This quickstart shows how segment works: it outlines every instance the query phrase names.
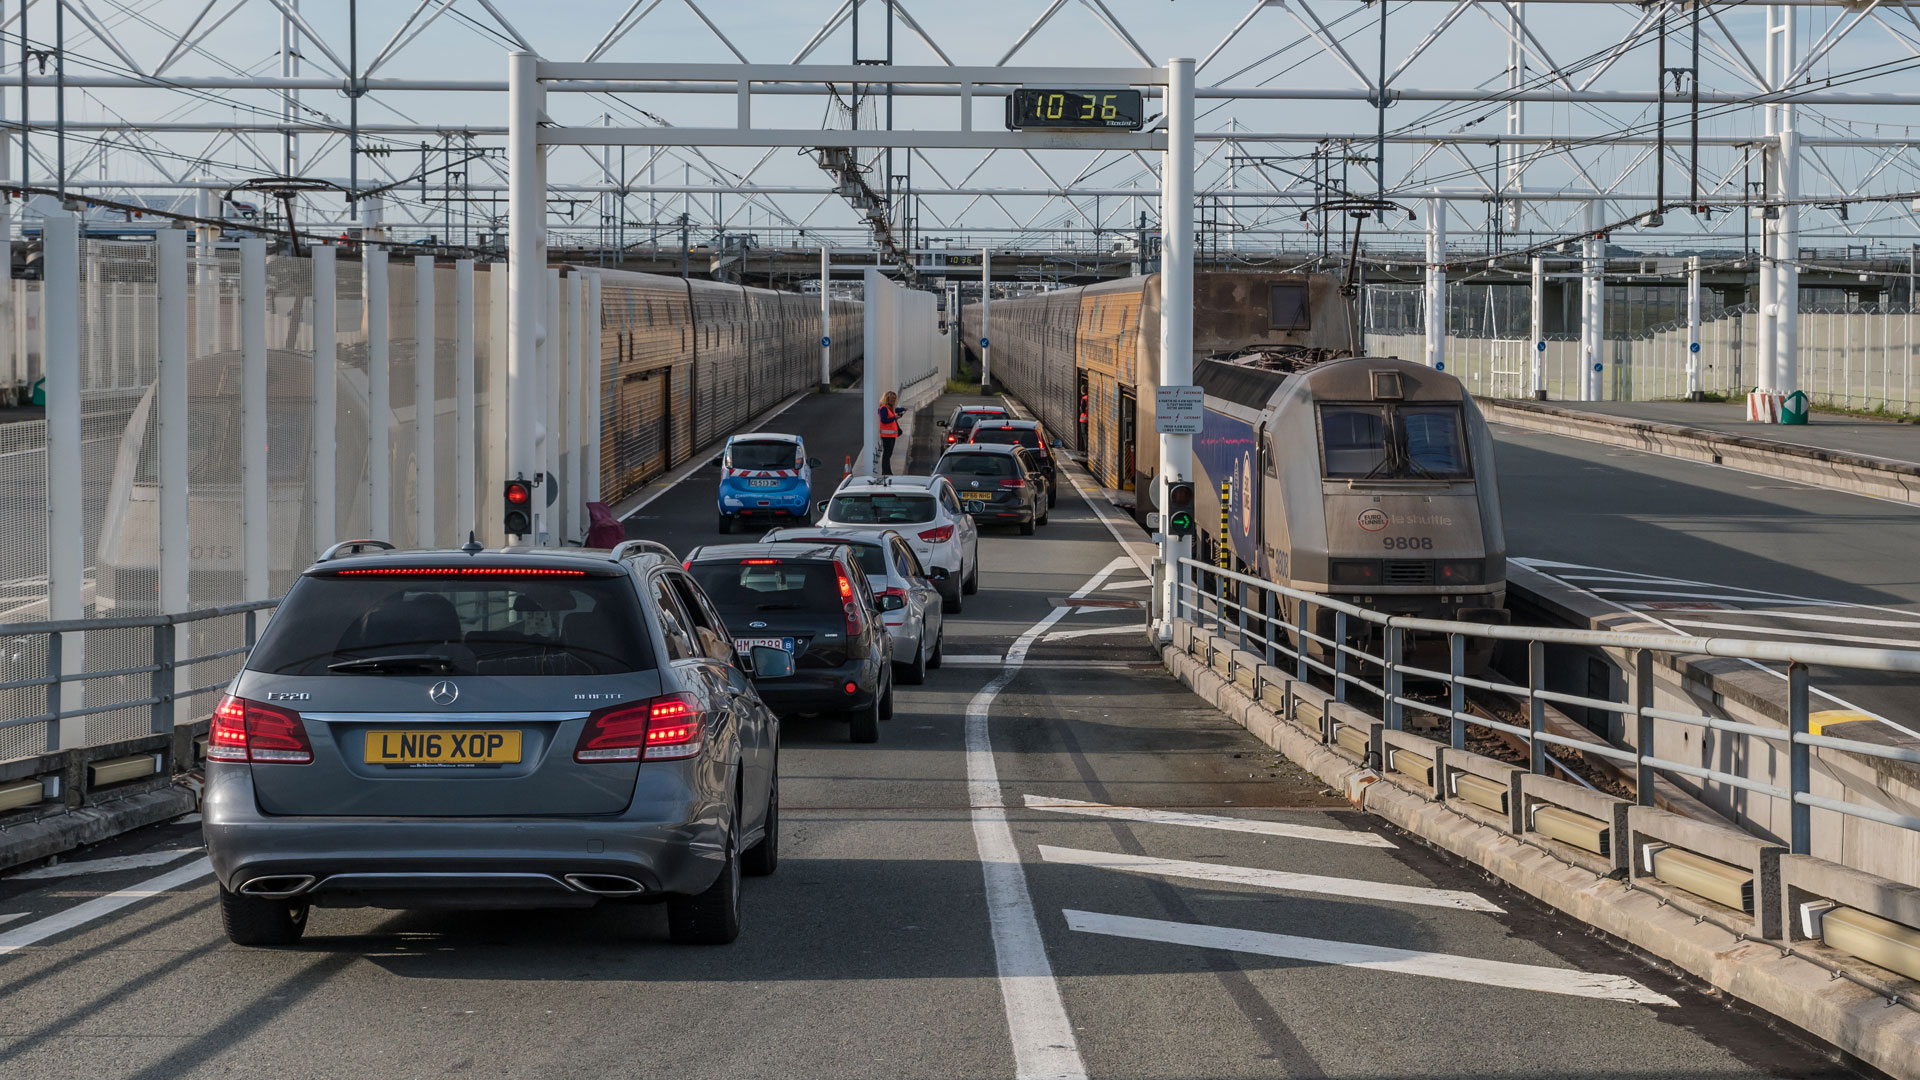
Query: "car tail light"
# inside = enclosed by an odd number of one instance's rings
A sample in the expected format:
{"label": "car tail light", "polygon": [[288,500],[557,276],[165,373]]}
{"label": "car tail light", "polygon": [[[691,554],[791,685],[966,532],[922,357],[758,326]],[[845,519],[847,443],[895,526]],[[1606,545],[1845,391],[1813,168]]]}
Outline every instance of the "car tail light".
{"label": "car tail light", "polygon": [[1021,489],[1027,486],[1026,482],[1024,478],[1009,478],[1000,480],[1000,486],[1004,488]]}
{"label": "car tail light", "polygon": [[849,641],[861,635],[865,629],[865,615],[854,590],[852,583],[845,570],[836,563],[835,567],[840,595],[843,601],[843,611],[845,618],[845,632]]}
{"label": "car tail light", "polygon": [[224,694],[214,710],[206,755],[210,760],[272,764],[307,764],[313,761],[313,752],[300,715],[292,711]]}
{"label": "car tail light", "polygon": [[596,711],[590,715],[576,746],[574,758],[579,763],[619,762],[686,758],[699,754],[703,745],[703,714],[696,700],[684,693],[653,698],[644,704],[624,705]]}
{"label": "car tail light", "polygon": [[935,543],[943,543],[951,540],[954,530],[954,526],[946,525],[922,531],[917,536],[924,541]]}
{"label": "car tail light", "polygon": [[767,566],[780,565],[781,560],[772,558],[749,558],[740,560],[742,565],[757,566]]}

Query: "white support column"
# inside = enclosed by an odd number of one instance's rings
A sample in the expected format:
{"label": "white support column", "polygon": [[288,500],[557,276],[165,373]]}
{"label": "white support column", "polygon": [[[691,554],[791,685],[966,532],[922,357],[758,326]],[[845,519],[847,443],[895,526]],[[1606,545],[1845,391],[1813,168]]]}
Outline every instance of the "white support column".
{"label": "white support column", "polygon": [[455,260],[454,360],[455,414],[455,449],[453,473],[453,530],[456,543],[464,543],[468,532],[477,535],[475,508],[477,479],[475,445],[475,261],[471,258]]}
{"label": "white support column", "polygon": [[476,534],[484,545],[495,546],[509,542],[500,513],[500,498],[504,480],[511,478],[509,427],[516,410],[512,404],[510,331],[515,293],[511,286],[513,279],[507,264],[490,265],[487,280],[490,294],[488,336],[488,426],[476,435],[484,450],[477,468]]}
{"label": "white support column", "polygon": [[[156,232],[157,370],[154,405],[155,470],[158,480],[157,612],[164,614],[183,613],[190,609],[189,455],[188,432],[188,304],[187,233],[184,228],[163,228]],[[175,726],[193,722],[190,699],[176,695],[171,712]],[[176,631],[174,660],[193,655],[189,628]],[[176,670],[174,687],[184,686],[180,673]]]}
{"label": "white support column", "polygon": [[1426,269],[1424,307],[1425,347],[1424,364],[1437,370],[1445,370],[1445,353],[1447,322],[1446,227],[1447,202],[1443,199],[1426,199],[1427,222],[1426,235]]}
{"label": "white support column", "polygon": [[[0,262],[0,376],[9,388],[24,381],[27,370],[23,351],[19,349],[15,326],[25,321],[15,299],[13,284],[12,259],[8,257]],[[12,200],[0,193],[0,245],[5,245],[4,250],[11,252],[12,218]],[[0,188],[11,178],[11,153],[9,140],[0,136]],[[6,119],[4,95],[0,95],[0,122]]]}
{"label": "white support column", "polygon": [[1686,395],[1689,400],[1702,400],[1701,373],[1701,270],[1699,257],[1693,255],[1688,261],[1687,306],[1687,321]]}
{"label": "white support column", "polygon": [[[80,256],[78,220],[69,212],[49,213],[43,221],[44,375],[45,383],[48,616],[57,621],[84,617],[84,533],[79,312]],[[85,634],[73,632],[61,635],[61,673],[71,676],[84,671]],[[58,749],[68,749],[86,744],[86,719],[79,717],[58,721]],[[84,706],[85,683],[69,682],[61,688],[62,712]]]}
{"label": "white support column", "polygon": [[1544,259],[1536,254],[1530,260],[1530,302],[1531,338],[1529,347],[1530,357],[1530,396],[1535,400],[1546,400],[1544,356],[1546,347],[1544,288],[1545,284]]}
{"label": "white support column", "polygon": [[[1799,207],[1792,202],[1797,199],[1800,143],[1793,126],[1793,106],[1781,105],[1782,126],[1777,159],[1777,188],[1783,201],[1775,234],[1776,258],[1774,273],[1776,303],[1774,357],[1774,388],[1784,394],[1800,389],[1798,363],[1798,225]],[[1789,18],[1786,47],[1790,61],[1792,56],[1792,24]]]}
{"label": "white support column", "polygon": [[391,540],[391,472],[390,329],[389,325],[388,254],[384,247],[364,247],[363,278],[369,363],[368,422],[369,532],[373,538]]}
{"label": "white support column", "polygon": [[880,354],[886,325],[883,310],[893,286],[878,269],[869,267],[864,272],[862,396],[861,427],[862,439],[856,474],[879,475],[879,445],[877,437],[877,412],[879,405]]}
{"label": "white support column", "polygon": [[339,539],[337,521],[338,492],[336,466],[337,378],[336,248],[323,244],[312,249],[314,325],[312,383],[313,405],[310,475],[312,540],[317,554]]}
{"label": "white support column", "polygon": [[[540,445],[543,424],[540,406],[545,375],[540,366],[544,336],[546,243],[543,153],[537,143],[537,128],[543,96],[537,77],[537,56],[526,51],[509,55],[509,268],[507,332],[508,352],[506,399],[507,425],[507,475],[499,479],[532,479],[544,469]],[[535,537],[508,536],[510,544]]]}
{"label": "white support column", "polygon": [[559,542],[566,543],[582,539],[584,531],[580,524],[583,513],[582,457],[585,440],[583,430],[583,366],[586,275],[575,271],[568,278],[566,284],[566,333],[562,399],[564,410],[565,437],[562,446],[564,475],[559,512]]}
{"label": "white support column", "polygon": [[991,250],[983,247],[981,276],[982,286],[981,336],[979,343],[981,358],[981,381],[982,393],[991,393],[990,336],[991,272]]}
{"label": "white support column", "polygon": [[1604,279],[1605,241],[1597,235],[1602,208],[1599,202],[1589,202],[1584,210],[1586,233],[1582,240],[1582,272],[1583,294],[1581,400],[1596,401],[1601,399],[1606,351]]}
{"label": "white support column", "polygon": [[[1183,386],[1192,384],[1194,260],[1194,59],[1176,58],[1168,60],[1165,106],[1167,140],[1162,159],[1162,207],[1163,246],[1161,264],[1160,386]],[[1192,538],[1172,536],[1166,528],[1167,486],[1172,481],[1191,481],[1193,466],[1191,435],[1158,435],[1158,472],[1154,502],[1162,515],[1156,612],[1161,641],[1170,633],[1165,624],[1175,609],[1175,587],[1181,575],[1177,561],[1192,551]]]}
{"label": "white support column", "polygon": [[421,254],[413,259],[415,277],[414,306],[415,340],[414,383],[415,535],[418,548],[437,547],[436,515],[437,499],[436,483],[437,461],[435,432],[437,403],[434,258]]}
{"label": "white support column", "polygon": [[268,419],[266,317],[266,240],[255,237],[240,241],[240,297],[242,358],[241,381],[241,438],[242,599],[248,601],[271,598],[270,561],[272,555],[268,471]]}
{"label": "white support column", "polygon": [[[585,415],[583,441],[583,503],[601,501],[601,431],[603,420],[602,344],[601,337],[602,315],[602,276],[598,273],[589,274],[586,311],[582,339],[587,343],[583,355],[583,375],[585,394]],[[581,530],[583,537],[588,525],[583,516]]]}
{"label": "white support column", "polygon": [[535,519],[541,544],[560,543],[561,522],[555,508],[568,493],[560,491],[563,404],[562,393],[565,362],[561,351],[565,346],[566,325],[563,288],[559,269],[549,269],[545,275],[547,307],[542,355],[541,409],[542,423],[540,437],[542,468],[546,480],[535,498]]}
{"label": "white support column", "polygon": [[830,296],[830,252],[824,243],[820,249],[820,289],[819,312],[820,334],[820,365],[819,388],[823,393],[831,387],[831,319]]}

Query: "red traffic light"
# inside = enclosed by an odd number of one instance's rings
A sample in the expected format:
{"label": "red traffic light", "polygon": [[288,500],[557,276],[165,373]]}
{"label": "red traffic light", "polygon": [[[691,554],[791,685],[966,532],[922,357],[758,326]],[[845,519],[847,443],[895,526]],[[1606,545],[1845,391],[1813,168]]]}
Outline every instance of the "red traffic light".
{"label": "red traffic light", "polygon": [[508,503],[514,505],[525,505],[529,503],[531,498],[529,485],[524,482],[510,481],[505,486],[505,498]]}

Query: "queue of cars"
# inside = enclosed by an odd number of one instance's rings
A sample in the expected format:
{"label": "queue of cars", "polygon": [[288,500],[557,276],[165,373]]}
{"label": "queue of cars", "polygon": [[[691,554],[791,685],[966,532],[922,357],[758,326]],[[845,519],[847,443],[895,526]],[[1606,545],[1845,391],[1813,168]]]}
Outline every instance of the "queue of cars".
{"label": "queue of cars", "polygon": [[313,907],[581,908],[609,901],[663,902],[675,941],[724,944],[739,934],[741,878],[778,868],[780,717],[830,714],[846,721],[852,742],[874,743],[892,712],[894,683],[916,684],[941,663],[946,621],[979,586],[979,526],[1012,523],[1028,534],[1047,520],[1053,476],[1003,411],[973,410],[966,441],[954,441],[931,476],[847,477],[806,525],[815,467],[800,437],[766,432],[732,437],[721,457],[720,532],[751,516],[777,522],[759,541],[696,546],[681,559],[660,543],[631,539],[612,549],[397,550],[377,539],[335,544],[299,577],[216,707],[207,741],[204,828],[229,940],[260,946],[296,943]]}

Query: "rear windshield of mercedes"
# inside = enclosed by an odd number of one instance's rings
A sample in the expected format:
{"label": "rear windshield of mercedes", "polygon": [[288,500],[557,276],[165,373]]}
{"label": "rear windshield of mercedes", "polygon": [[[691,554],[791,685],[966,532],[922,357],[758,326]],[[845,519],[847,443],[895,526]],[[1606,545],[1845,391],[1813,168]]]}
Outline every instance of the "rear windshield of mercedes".
{"label": "rear windshield of mercedes", "polygon": [[421,674],[525,676],[608,675],[651,669],[656,665],[629,578],[592,576],[581,570],[542,568],[447,568],[393,567],[305,575],[295,583],[247,661],[251,670],[299,676]]}
{"label": "rear windshield of mercedes", "polygon": [[794,443],[782,441],[736,441],[730,445],[728,452],[729,467],[736,470],[772,470],[797,468],[799,461],[799,447]]}
{"label": "rear windshield of mercedes", "polygon": [[1460,407],[1453,404],[1410,404],[1396,405],[1327,403],[1319,406],[1324,474],[1329,479],[1372,480],[1464,480],[1472,475],[1464,439]]}
{"label": "rear windshield of mercedes", "polygon": [[931,494],[877,493],[835,494],[829,507],[828,518],[837,524],[915,524],[934,521],[936,510],[934,498]]}

